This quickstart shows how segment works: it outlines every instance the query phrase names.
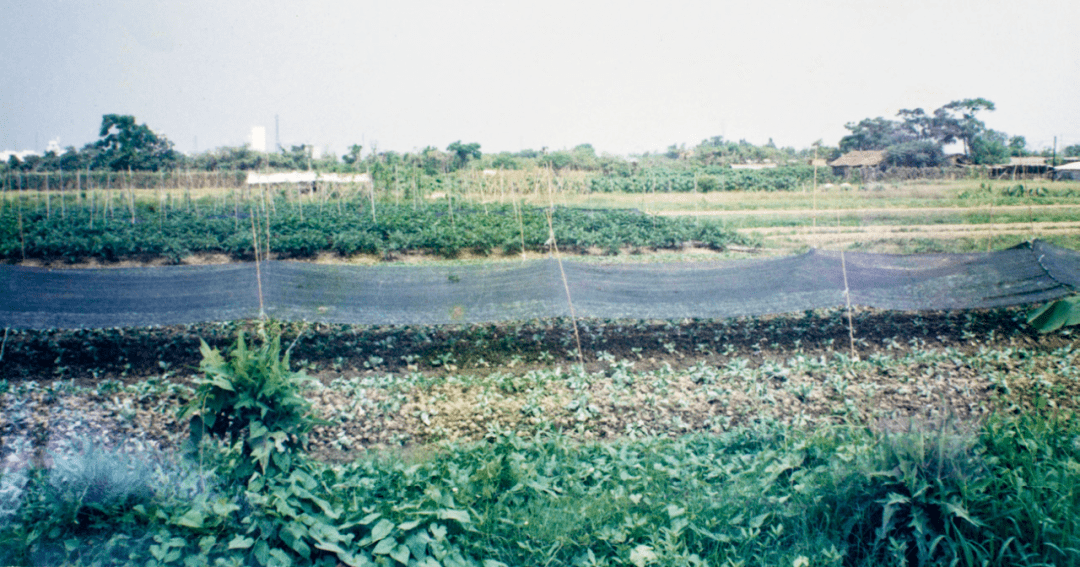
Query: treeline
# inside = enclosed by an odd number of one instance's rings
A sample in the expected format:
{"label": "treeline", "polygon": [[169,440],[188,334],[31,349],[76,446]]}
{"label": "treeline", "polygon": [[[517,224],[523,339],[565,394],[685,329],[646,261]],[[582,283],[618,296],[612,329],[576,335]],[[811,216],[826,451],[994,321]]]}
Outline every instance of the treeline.
{"label": "treeline", "polygon": [[[81,177],[97,187],[110,187],[114,179],[129,181],[142,188],[214,185],[191,176],[206,173],[218,174],[217,186],[236,187],[247,171],[280,171],[361,172],[370,174],[377,188],[402,178],[443,177],[460,172],[535,170],[586,172],[595,176],[590,186],[597,191],[675,191],[702,190],[786,190],[805,184],[807,167],[813,160],[830,161],[851,150],[885,150],[888,168],[939,168],[949,166],[943,147],[961,142],[967,163],[983,165],[1005,162],[1012,156],[1033,155],[1023,136],[1010,136],[987,127],[980,116],[995,109],[994,103],[982,98],[956,100],[928,113],[920,108],[900,110],[895,120],[878,117],[845,124],[849,132],[835,148],[816,141],[810,148],[777,147],[771,139],[763,146],[714,135],[693,146],[671,144],[666,150],[627,157],[598,153],[590,143],[579,144],[571,149],[527,149],[516,152],[483,153],[480,143],[455,141],[443,149],[432,146],[410,152],[383,151],[352,144],[344,155],[323,154],[310,144],[296,145],[260,153],[247,146],[219,148],[188,156],[175,150],[171,141],[128,115],[104,115],[98,139],[77,150],[74,146],[40,155],[12,156],[0,165],[5,190],[23,188],[43,189],[46,182],[78,189]],[[732,171],[731,166],[740,164],[775,167],[775,171],[759,172]],[[1080,156],[1080,144],[1063,148],[1062,156]],[[1056,150],[1041,149],[1039,155],[1053,156]]]}

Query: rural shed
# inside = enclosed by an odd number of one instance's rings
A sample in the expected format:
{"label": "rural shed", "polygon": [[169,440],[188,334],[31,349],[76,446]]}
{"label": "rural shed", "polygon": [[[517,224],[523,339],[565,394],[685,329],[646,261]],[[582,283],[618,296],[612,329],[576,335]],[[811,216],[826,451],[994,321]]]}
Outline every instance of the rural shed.
{"label": "rural shed", "polygon": [[989,174],[993,178],[1018,177],[1030,177],[1047,175],[1051,172],[1051,168],[1048,163],[1048,159],[1044,157],[1010,157],[1008,163],[991,165],[989,169]]}
{"label": "rural shed", "polygon": [[1059,166],[1053,168],[1053,179],[1058,180],[1080,180],[1080,162],[1074,162]]}
{"label": "rural shed", "polygon": [[290,172],[264,173],[249,172],[246,181],[247,185],[279,185],[286,184],[310,187],[312,191],[317,190],[319,185],[340,184],[371,185],[371,176],[367,173],[353,174],[345,174],[304,171],[292,171]]}
{"label": "rural shed", "polygon": [[886,152],[883,150],[870,150],[866,151],[852,151],[844,154],[827,165],[833,167],[833,174],[840,176],[845,176],[847,172],[853,169],[873,169],[882,167],[885,161],[885,156]]}

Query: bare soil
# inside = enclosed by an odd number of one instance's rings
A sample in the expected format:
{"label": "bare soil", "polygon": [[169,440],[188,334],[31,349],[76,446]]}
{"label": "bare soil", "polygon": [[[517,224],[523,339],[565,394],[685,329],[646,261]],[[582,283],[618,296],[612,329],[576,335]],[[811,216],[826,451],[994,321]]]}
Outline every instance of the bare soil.
{"label": "bare soil", "polygon": [[863,226],[859,227],[845,226],[827,226],[807,227],[761,227],[737,229],[740,233],[761,238],[770,244],[782,248],[794,244],[825,248],[864,242],[875,242],[883,240],[914,239],[949,240],[960,238],[989,239],[996,236],[1017,235],[1033,238],[1038,238],[1050,235],[1080,235],[1080,222],[1036,222],[1032,223],[984,224],[919,224]]}

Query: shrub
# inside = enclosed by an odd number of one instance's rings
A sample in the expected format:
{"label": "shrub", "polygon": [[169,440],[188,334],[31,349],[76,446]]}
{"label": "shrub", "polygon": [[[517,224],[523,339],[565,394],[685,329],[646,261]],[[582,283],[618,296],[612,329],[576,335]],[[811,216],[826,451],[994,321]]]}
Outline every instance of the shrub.
{"label": "shrub", "polygon": [[269,476],[291,470],[294,451],[307,446],[307,434],[317,422],[311,415],[311,404],[299,394],[300,387],[309,378],[302,372],[290,372],[288,353],[281,355],[279,332],[265,339],[259,348],[249,349],[241,331],[228,360],[216,349],[211,349],[205,341],[201,342],[203,378],[198,379],[195,395],[180,414],[180,419],[191,419],[190,426],[192,446],[198,447],[205,432],[218,439],[227,440],[233,464],[224,474],[236,480],[249,478],[257,471]]}

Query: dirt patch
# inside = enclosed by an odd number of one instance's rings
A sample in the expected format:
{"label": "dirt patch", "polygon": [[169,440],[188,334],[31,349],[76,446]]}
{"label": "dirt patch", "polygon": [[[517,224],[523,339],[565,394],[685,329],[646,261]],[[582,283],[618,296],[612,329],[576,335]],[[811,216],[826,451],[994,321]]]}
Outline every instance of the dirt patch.
{"label": "dirt patch", "polygon": [[765,239],[773,246],[788,247],[791,243],[822,248],[839,245],[846,245],[884,240],[913,239],[949,240],[961,238],[986,239],[997,236],[1020,235],[1032,238],[1038,238],[1051,235],[1080,235],[1080,222],[1036,222],[1032,223],[987,224],[941,224],[903,225],[899,226],[885,225],[858,227],[843,226],[793,227],[762,227],[738,229],[739,233]]}
{"label": "dirt patch", "polygon": [[[962,213],[977,213],[991,210],[986,206],[971,207],[899,207],[877,208],[824,208],[815,210],[808,208],[789,209],[779,208],[775,209],[765,208],[737,210],[675,211],[659,211],[653,214],[664,216],[725,217],[742,216],[792,216],[811,217],[815,215],[823,219],[834,218],[838,215],[920,215]],[[992,211],[1003,212],[1010,211],[1019,212],[1051,210],[1079,210],[1080,205],[1001,205],[992,207]]]}
{"label": "dirt patch", "polygon": [[[526,436],[553,430],[583,441],[727,431],[748,424],[775,423],[814,428],[836,423],[861,423],[892,430],[953,420],[975,423],[994,408],[1031,407],[1038,401],[1073,410],[1080,399],[1076,368],[1080,361],[1080,340],[1071,334],[1040,335],[1023,326],[1016,310],[953,313],[855,313],[855,352],[851,351],[846,320],[839,312],[712,322],[611,322],[604,328],[590,321],[582,328],[586,351],[584,367],[561,350],[570,338],[569,327],[556,325],[482,326],[464,328],[370,329],[327,327],[308,331],[292,353],[293,368],[303,369],[316,380],[304,393],[318,416],[330,422],[312,431],[311,452],[324,460],[343,461],[377,448],[421,447],[442,441],[482,439],[497,432],[514,431]],[[0,460],[25,460],[70,441],[88,440],[127,450],[176,450],[187,434],[186,424],[176,420],[176,412],[191,396],[192,378],[197,375],[197,350],[187,329],[151,335],[163,348],[150,347],[134,330],[123,336],[79,334],[94,351],[119,341],[132,341],[137,348],[117,352],[149,351],[154,361],[167,362],[157,354],[184,350],[186,363],[119,365],[96,376],[73,380],[75,359],[62,336],[42,333],[42,348],[50,345],[58,351],[33,351],[57,364],[24,379],[0,383]],[[17,353],[29,352],[26,344],[15,343]]]}
{"label": "dirt patch", "polygon": [[38,259],[28,259],[19,261],[15,265],[53,269],[96,269],[150,267],[159,267],[175,265],[218,265],[236,262],[233,258],[225,254],[202,253],[186,256],[177,264],[159,256],[141,256],[124,258],[117,261],[107,262],[92,257],[80,262],[68,262],[60,260],[50,261]]}

